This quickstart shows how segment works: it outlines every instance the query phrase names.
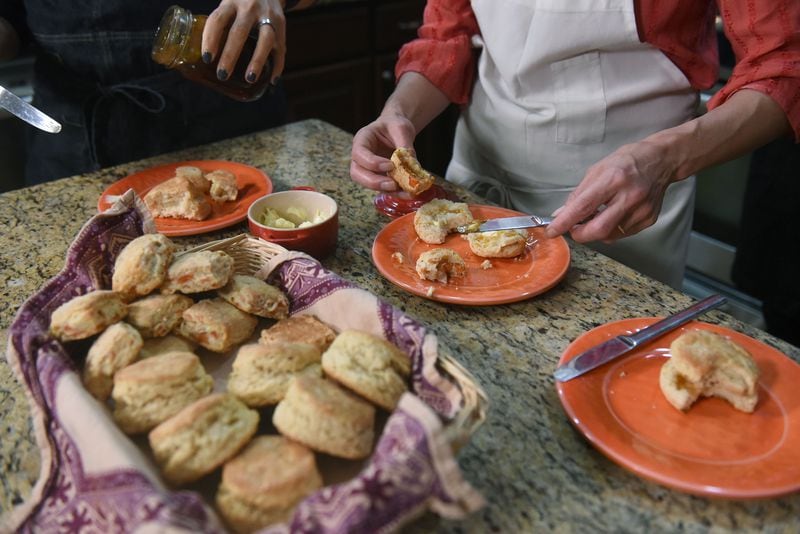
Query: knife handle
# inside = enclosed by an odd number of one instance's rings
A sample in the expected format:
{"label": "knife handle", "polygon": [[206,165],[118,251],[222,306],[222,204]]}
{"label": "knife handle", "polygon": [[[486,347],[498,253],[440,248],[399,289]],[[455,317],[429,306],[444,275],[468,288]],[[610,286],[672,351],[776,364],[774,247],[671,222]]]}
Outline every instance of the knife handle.
{"label": "knife handle", "polygon": [[632,346],[636,346],[644,342],[662,335],[670,331],[704,313],[725,303],[727,299],[720,295],[711,295],[680,312],[659,321],[643,329],[636,333],[626,337],[631,341]]}

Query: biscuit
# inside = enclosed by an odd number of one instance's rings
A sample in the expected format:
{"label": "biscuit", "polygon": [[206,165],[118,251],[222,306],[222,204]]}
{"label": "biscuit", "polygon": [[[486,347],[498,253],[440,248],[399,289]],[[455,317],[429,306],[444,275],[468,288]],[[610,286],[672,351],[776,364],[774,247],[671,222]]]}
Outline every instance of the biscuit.
{"label": "biscuit", "polygon": [[112,277],[112,289],[128,299],[149,294],[163,283],[174,253],[174,244],[165,236],[161,234],[146,234],[134,239],[124,247],[117,257],[114,266],[114,271]]}
{"label": "biscuit", "polygon": [[129,365],[138,359],[143,343],[141,335],[135,328],[124,322],[119,322],[110,326],[97,338],[88,351],[83,373],[83,381],[86,388],[94,397],[101,401],[106,401],[112,392],[114,374],[121,369]]}
{"label": "biscuit", "polygon": [[418,258],[415,265],[415,269],[420,279],[427,280],[436,281],[446,284],[451,278],[461,278],[465,276],[467,271],[466,263],[456,251],[448,248],[436,248],[423,252]]}
{"label": "biscuit", "polygon": [[165,281],[161,288],[161,294],[171,294],[177,292],[186,294],[197,293],[217,289],[227,284],[233,274],[234,268],[234,258],[222,251],[212,251],[206,250],[181,255],[172,262],[168,269]]}
{"label": "biscuit", "polygon": [[256,277],[244,275],[233,275],[227,285],[217,291],[219,296],[242,311],[267,318],[276,319],[285,319],[288,315],[289,302],[286,295],[279,289]]}
{"label": "biscuit", "polygon": [[183,312],[182,321],[177,330],[178,334],[195,342],[209,350],[220,353],[225,352],[248,339],[253,334],[258,322],[257,318],[242,311],[230,304],[219,298],[199,301]]}
{"label": "biscuit", "polygon": [[198,190],[203,193],[208,193],[210,189],[211,185],[210,181],[204,176],[203,172],[200,168],[193,166],[178,166],[175,170],[175,176],[182,177],[186,179]]}
{"label": "biscuit", "polygon": [[84,339],[101,332],[111,325],[124,319],[127,314],[127,306],[119,294],[108,290],[96,290],[84,295],[73,298],[60,306],[52,313],[49,331],[56,338],[62,341],[68,341]]}
{"label": "biscuit", "polygon": [[210,204],[201,190],[195,187],[186,177],[176,176],[157,185],[145,194],[144,201],[151,213],[155,217],[176,218],[194,220],[204,220],[209,216],[212,210]]}
{"label": "biscuit", "polygon": [[262,330],[260,336],[259,343],[264,344],[275,342],[295,342],[308,343],[315,346],[323,353],[336,337],[336,332],[330,327],[313,316],[305,314],[306,315],[295,315],[277,322],[269,328]]}
{"label": "biscuit", "polygon": [[471,250],[475,255],[486,258],[509,258],[518,256],[524,252],[527,243],[528,235],[527,231],[523,230],[511,229],[513,230],[505,230],[471,233],[466,236]]}
{"label": "biscuit", "polygon": [[233,363],[227,386],[228,391],[251,407],[257,407],[275,404],[283,399],[291,379],[299,373],[321,377],[321,353],[316,346],[304,343],[272,343],[267,345],[259,344],[242,345]]}
{"label": "biscuit", "polygon": [[257,436],[235,457],[226,463],[222,470],[222,478],[216,496],[217,507],[227,524],[237,532],[244,533],[253,532],[271,524],[288,521],[295,506],[304,498],[322,487],[322,479],[316,465],[314,453],[304,446],[280,436]]}
{"label": "biscuit", "polygon": [[142,347],[139,354],[139,358],[143,359],[170,352],[193,352],[196,347],[196,343],[185,339],[175,335],[169,335],[162,337],[144,339]]}
{"label": "biscuit", "polygon": [[333,381],[309,376],[297,376],[291,381],[285,397],[275,408],[272,421],[277,430],[286,437],[304,444],[314,450],[347,459],[359,459],[367,457],[371,452],[374,439],[374,430],[375,408],[366,401],[347,391]]}
{"label": "biscuit", "polygon": [[171,295],[152,295],[136,301],[129,303],[127,321],[139,330],[142,336],[149,338],[156,337],[163,337],[172,331],[181,321],[183,312],[195,303],[192,299],[184,295],[175,294]]}
{"label": "biscuit", "polygon": [[414,214],[414,228],[419,238],[423,241],[430,244],[443,244],[447,235],[452,232],[459,226],[465,225],[473,221],[473,217],[466,203],[452,201],[445,199],[433,199],[420,207]]}
{"label": "biscuit", "polygon": [[715,396],[726,400],[738,410],[749,413],[753,412],[758,401],[757,381],[759,376],[759,369],[749,353],[737,343],[722,335],[707,330],[691,330],[676,338],[670,345],[671,357],[661,368],[659,385],[667,400],[679,410],[685,411],[701,396]]}
{"label": "biscuit", "polygon": [[178,412],[184,407],[210,392],[213,387],[213,378],[206,373],[197,355],[187,352],[171,352],[138,361],[120,370],[115,374],[112,395],[114,402],[113,418],[125,433],[134,434],[148,431]]}
{"label": "biscuit", "polygon": [[178,485],[194,481],[211,472],[233,456],[250,441],[257,429],[259,418],[258,412],[250,409],[232,395],[217,393],[200,399],[190,404],[152,430],[148,436],[149,442],[157,463],[166,480],[172,484]]}
{"label": "biscuit", "polygon": [[220,169],[205,174],[205,178],[210,181],[211,186],[209,192],[212,199],[218,202],[231,201],[236,200],[238,193],[238,189],[235,175],[228,171]]}
{"label": "biscuit", "polygon": [[390,412],[394,409],[403,393],[409,389],[407,383],[411,370],[411,363],[408,355],[391,343],[376,336],[361,331],[350,330],[341,332],[322,356],[322,367],[326,375],[379,406]]}
{"label": "biscuit", "polygon": [[396,149],[391,156],[391,160],[394,164],[394,168],[388,174],[403,190],[412,195],[416,196],[428,189],[433,185],[435,180],[432,174],[422,168],[417,159],[409,149],[402,147]]}

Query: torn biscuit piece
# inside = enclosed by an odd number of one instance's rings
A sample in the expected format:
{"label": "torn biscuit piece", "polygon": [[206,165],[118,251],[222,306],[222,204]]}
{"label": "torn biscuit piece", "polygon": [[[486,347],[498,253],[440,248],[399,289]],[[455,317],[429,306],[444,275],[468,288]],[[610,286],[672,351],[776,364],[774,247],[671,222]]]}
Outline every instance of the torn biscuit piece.
{"label": "torn biscuit piece", "polygon": [[433,185],[435,179],[432,174],[425,170],[420,164],[409,148],[399,147],[392,153],[391,160],[395,164],[395,168],[387,173],[403,190],[412,195],[416,196],[428,189]]}

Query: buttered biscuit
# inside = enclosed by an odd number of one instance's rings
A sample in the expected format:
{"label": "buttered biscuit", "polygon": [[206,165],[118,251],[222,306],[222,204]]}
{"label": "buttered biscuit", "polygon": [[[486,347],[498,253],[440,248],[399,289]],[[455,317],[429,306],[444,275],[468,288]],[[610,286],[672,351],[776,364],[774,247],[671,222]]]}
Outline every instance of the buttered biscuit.
{"label": "buttered biscuit", "polygon": [[204,176],[203,172],[200,168],[193,166],[178,166],[175,170],[175,175],[187,179],[195,188],[204,193],[208,193],[211,185],[210,181]]}
{"label": "buttered biscuit", "polygon": [[433,199],[422,206],[415,212],[414,221],[414,227],[417,234],[422,241],[431,244],[443,244],[447,235],[452,232],[459,226],[465,225],[473,221],[473,217],[466,203],[452,201],[444,199]]}
{"label": "buttered biscuit", "polygon": [[193,342],[175,335],[167,335],[167,336],[155,338],[148,338],[144,339],[142,347],[139,354],[139,358],[142,359],[170,352],[193,352],[197,345]]}
{"label": "buttered biscuit", "polygon": [[181,176],[176,176],[157,185],[145,194],[144,200],[153,217],[176,218],[194,220],[205,220],[212,212],[210,204],[201,190],[194,186],[190,180]]}
{"label": "buttered biscuit", "polygon": [[217,506],[226,522],[237,532],[244,533],[253,532],[269,525],[288,520],[296,504],[322,486],[322,478],[317,468],[314,453],[304,446],[280,436],[257,436],[235,457],[225,464],[222,471],[222,478],[216,497]]}
{"label": "buttered biscuit", "polygon": [[187,352],[172,352],[138,361],[120,370],[115,374],[112,395],[115,404],[113,415],[114,419],[123,431],[129,434],[146,432],[178,412],[185,406],[212,391],[213,379],[206,372],[197,356]]}
{"label": "buttered biscuit", "polygon": [[243,311],[263,317],[275,319],[285,319],[288,315],[289,302],[285,294],[279,289],[256,277],[244,275],[233,275],[227,285],[218,290],[218,294],[226,301]]}
{"label": "buttered biscuit", "polygon": [[259,343],[266,344],[277,342],[298,342],[311,344],[315,346],[323,353],[336,337],[336,332],[326,324],[311,315],[303,315],[295,315],[277,322],[269,328],[262,330]]}
{"label": "buttered biscuit", "polygon": [[124,322],[119,322],[108,327],[95,341],[89,349],[84,367],[83,378],[86,389],[97,399],[103,401],[107,400],[111,393],[113,385],[113,378],[116,372],[137,360],[143,344],[142,337],[135,328]]}
{"label": "buttered biscuit", "polygon": [[177,292],[188,294],[208,291],[220,288],[227,284],[233,274],[234,268],[234,258],[222,251],[207,251],[202,251],[184,254],[174,260],[168,269],[166,279],[161,289],[161,293],[168,294]]}
{"label": "buttered biscuit", "polygon": [[68,341],[84,339],[101,332],[110,325],[122,320],[127,314],[127,306],[118,293],[106,290],[96,290],[81,296],[76,297],[61,305],[52,313],[49,331],[56,338],[62,341]]}
{"label": "buttered biscuit", "polygon": [[528,235],[527,231],[523,230],[512,229],[495,231],[470,233],[467,237],[471,251],[478,256],[488,258],[509,258],[518,256],[524,252],[527,243]]}
{"label": "buttered biscuit", "polygon": [[274,404],[283,399],[291,379],[298,374],[309,374],[321,377],[321,353],[316,346],[304,343],[273,343],[265,345],[260,343],[244,345],[240,348],[234,361],[227,385],[228,391],[251,407],[257,407]]}
{"label": "buttered biscuit", "polygon": [[211,184],[209,193],[213,200],[220,202],[237,200],[238,191],[236,177],[232,172],[220,169],[205,174],[205,178],[210,181]]}
{"label": "buttered biscuit", "polygon": [[155,294],[133,302],[128,305],[128,322],[137,328],[144,337],[162,337],[171,332],[180,322],[184,311],[194,304],[193,300],[187,296],[178,294],[166,295]]}
{"label": "buttered biscuit", "polygon": [[715,396],[725,399],[737,409],[748,413],[753,412],[758,401],[757,381],[759,376],[759,369],[749,353],[738,344],[726,337],[710,331],[702,330],[690,330],[674,340],[670,346],[671,357],[662,367],[660,375],[660,387],[668,401],[679,410],[686,410],[701,396]]}
{"label": "buttered biscuit", "polygon": [[465,276],[467,271],[466,263],[456,251],[448,248],[436,248],[423,252],[418,258],[415,265],[415,269],[420,279],[426,280],[437,281],[445,284],[453,278],[461,278]]}
{"label": "buttered biscuit", "polygon": [[245,341],[253,334],[258,322],[257,318],[242,311],[221,299],[216,298],[207,300],[201,300],[183,312],[182,321],[177,330],[178,334],[191,340],[212,351],[222,353]]}
{"label": "buttered biscuit", "polygon": [[322,367],[326,375],[386,410],[393,411],[402,395],[408,388],[407,384],[411,369],[411,363],[408,355],[391,343],[376,336],[361,331],[349,330],[341,332],[322,356]]}
{"label": "buttered biscuit", "polygon": [[402,189],[412,195],[418,195],[431,187],[434,183],[434,176],[422,167],[417,159],[409,149],[402,147],[398,147],[393,153],[391,159],[395,167],[387,173]]}
{"label": "buttered biscuit", "polygon": [[276,407],[273,413],[273,423],[280,433],[289,438],[304,444],[312,449],[342,458],[355,459],[365,458],[371,453],[374,437],[375,408],[366,401],[347,391],[333,381],[309,376],[299,376],[292,379],[285,397]]}
{"label": "buttered biscuit", "polygon": [[146,234],[136,238],[126,245],[116,258],[112,280],[112,289],[120,294],[125,298],[130,299],[149,294],[163,283],[174,252],[174,245],[167,237],[161,234]]}
{"label": "buttered biscuit", "polygon": [[250,409],[232,395],[216,393],[205,397],[190,404],[149,432],[149,442],[156,460],[166,480],[177,485],[194,481],[216,469],[233,456],[250,441],[256,431],[259,420],[258,412]]}

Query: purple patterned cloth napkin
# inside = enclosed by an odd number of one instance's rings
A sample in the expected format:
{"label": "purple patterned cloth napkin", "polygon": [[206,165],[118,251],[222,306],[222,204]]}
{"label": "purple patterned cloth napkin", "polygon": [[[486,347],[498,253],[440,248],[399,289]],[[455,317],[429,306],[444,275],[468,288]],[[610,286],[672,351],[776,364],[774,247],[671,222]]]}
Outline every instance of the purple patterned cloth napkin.
{"label": "purple patterned cloth napkin", "polygon": [[[114,258],[132,238],[156,229],[143,203],[130,190],[110,209],[93,217],[82,229],[69,249],[64,269],[21,306],[9,332],[7,358],[29,398],[35,435],[41,452],[41,472],[30,498],[4,518],[0,531],[33,532],[226,532],[211,505],[199,493],[165,487],[149,457],[114,424],[107,406],[96,401],[81,385],[78,363],[48,333],[50,313],[64,301],[97,288],[109,288]],[[448,518],[460,519],[484,505],[482,497],[462,478],[441,424],[459,411],[462,398],[458,387],[436,370],[437,339],[417,321],[326,269],[308,256],[285,252],[274,259],[257,274],[279,285],[290,297],[293,313],[311,313],[338,329],[356,328],[382,336],[407,351],[414,363],[412,392],[404,395],[397,409],[390,415],[373,454],[354,478],[319,490],[299,504],[290,523],[270,527],[267,532],[319,532],[342,533],[391,531],[428,509]]]}

